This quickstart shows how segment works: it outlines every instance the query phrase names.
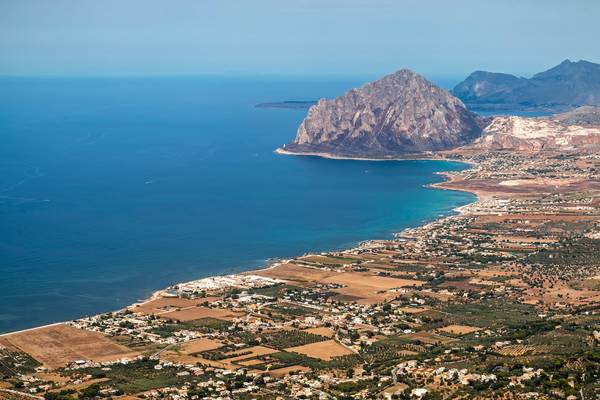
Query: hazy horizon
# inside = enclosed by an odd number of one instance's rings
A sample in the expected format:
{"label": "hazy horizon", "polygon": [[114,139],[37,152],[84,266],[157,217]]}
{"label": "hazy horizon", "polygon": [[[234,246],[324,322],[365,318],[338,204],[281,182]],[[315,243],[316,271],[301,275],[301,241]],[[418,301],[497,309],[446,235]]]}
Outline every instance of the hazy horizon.
{"label": "hazy horizon", "polygon": [[488,70],[526,76],[545,70],[567,59],[600,62],[600,47],[593,45],[600,32],[596,20],[600,12],[600,2],[583,0],[576,3],[563,1],[509,0],[499,4],[470,0],[446,1],[334,0],[323,2],[312,0],[285,1],[259,0],[251,3],[240,1],[203,1],[183,0],[167,3],[156,0],[107,1],[61,0],[50,2],[31,0],[12,1],[0,0],[0,76],[168,76],[211,75],[244,76],[378,76],[408,67],[428,77],[458,79],[475,70]]}

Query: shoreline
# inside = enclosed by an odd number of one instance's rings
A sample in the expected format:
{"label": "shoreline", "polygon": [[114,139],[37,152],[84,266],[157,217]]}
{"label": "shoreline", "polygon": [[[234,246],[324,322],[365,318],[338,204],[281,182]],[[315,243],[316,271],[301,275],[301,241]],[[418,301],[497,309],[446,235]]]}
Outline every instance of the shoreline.
{"label": "shoreline", "polygon": [[[467,160],[444,157],[439,155],[439,152],[417,153],[411,153],[411,157],[405,157],[391,156],[387,158],[368,157],[338,156],[330,153],[318,152],[294,152],[288,151],[280,147],[274,150],[273,152],[280,155],[299,156],[309,156],[337,160],[371,161],[446,161],[451,162],[462,163],[472,166],[476,166],[475,162]],[[436,172],[436,174],[445,174],[449,172]],[[422,155],[422,157],[417,157],[417,155]]]}
{"label": "shoreline", "polygon": [[[442,190],[452,190],[470,193],[476,196],[475,201],[451,209],[455,214],[451,215],[437,216],[433,217],[429,220],[423,221],[416,226],[404,228],[400,231],[391,233],[395,239],[404,232],[424,227],[447,218],[451,218],[456,215],[461,215],[465,212],[464,208],[473,205],[482,200],[481,196],[476,192],[465,189],[449,187],[444,187],[443,184],[451,184],[457,181],[449,171],[440,171],[433,173],[445,177],[445,181],[423,185],[427,187]],[[373,161],[442,161],[457,162],[472,166],[477,164],[473,162],[440,157],[436,158],[386,158],[382,159],[366,158],[360,158],[336,156],[328,153],[292,153],[279,148],[273,151],[278,154],[297,156],[312,156],[331,159],[342,160]],[[255,267],[242,272],[227,274],[208,275],[197,280],[221,276],[234,275],[250,275],[254,272],[265,271],[274,268],[278,265],[283,262],[289,261],[291,259],[277,259],[277,261],[257,268]],[[168,289],[171,286],[153,291],[147,298],[138,300],[119,309],[108,311],[109,312],[116,312],[128,309],[133,306],[146,304],[162,296]],[[59,321],[39,326],[8,332],[0,333],[0,337],[31,331],[68,323],[73,320],[67,320],[65,321]],[[364,243],[376,240],[394,240],[392,239],[367,239],[359,241],[356,245],[337,251],[341,252],[350,251],[360,247]],[[193,281],[193,280],[187,281],[177,282],[170,286],[178,285]],[[88,317],[87,315],[74,320]],[[431,153],[432,156],[437,154]],[[104,313],[93,314],[99,315]]]}
{"label": "shoreline", "polygon": [[[282,155],[299,156],[310,156],[336,160],[345,160],[368,161],[440,161],[461,162],[468,164],[474,165],[473,163],[461,160],[441,157],[436,152],[426,153],[412,153],[406,157],[393,156],[387,157],[367,157],[345,156],[341,156],[330,153],[322,152],[294,152],[288,151],[280,147],[273,151],[274,153]],[[422,155],[422,157],[418,157],[418,155]]]}
{"label": "shoreline", "polygon": [[[442,190],[447,190],[458,191],[473,194],[478,199],[472,203],[466,204],[468,205],[473,204],[480,201],[485,199],[482,194],[476,191],[464,188],[453,186],[454,183],[459,182],[453,174],[449,172],[443,171],[434,173],[443,177],[447,180],[441,182],[433,183],[426,186],[437,189]],[[473,166],[475,164],[469,163]]]}

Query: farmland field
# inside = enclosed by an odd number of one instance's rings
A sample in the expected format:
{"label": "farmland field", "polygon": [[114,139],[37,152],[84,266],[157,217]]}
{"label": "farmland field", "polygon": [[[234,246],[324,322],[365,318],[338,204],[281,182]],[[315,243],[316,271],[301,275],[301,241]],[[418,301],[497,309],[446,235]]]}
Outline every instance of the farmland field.
{"label": "farmland field", "polygon": [[48,368],[58,368],[76,360],[91,360],[99,362],[110,361],[115,361],[122,358],[133,358],[139,354],[126,347],[113,342],[106,336],[100,333],[78,329],[65,324],[58,324],[37,329],[6,335],[0,338],[0,343],[8,343],[29,354]]}

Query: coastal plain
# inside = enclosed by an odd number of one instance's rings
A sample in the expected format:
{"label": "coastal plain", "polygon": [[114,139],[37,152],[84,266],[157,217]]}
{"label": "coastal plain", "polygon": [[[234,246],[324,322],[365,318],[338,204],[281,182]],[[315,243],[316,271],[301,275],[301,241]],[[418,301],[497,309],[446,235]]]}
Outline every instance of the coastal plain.
{"label": "coastal plain", "polygon": [[519,398],[534,391],[544,398],[543,393],[582,393],[592,395],[599,392],[597,351],[600,334],[600,220],[600,157],[594,154],[526,153],[482,150],[470,147],[438,153],[434,156],[471,163],[468,170],[446,174],[449,179],[434,187],[475,192],[480,200],[459,209],[458,213],[400,233],[392,240],[369,240],[349,250],[305,255],[275,262],[266,268],[236,275],[210,278],[178,284],[124,310],[2,337],[5,371],[8,381],[28,375],[27,387],[54,394],[75,383],[117,395],[145,398],[185,391],[209,398],[213,390],[226,391],[234,398],[294,398],[322,393],[334,398],[349,394],[355,398],[391,398],[420,388],[445,398],[501,398],[508,393]]}

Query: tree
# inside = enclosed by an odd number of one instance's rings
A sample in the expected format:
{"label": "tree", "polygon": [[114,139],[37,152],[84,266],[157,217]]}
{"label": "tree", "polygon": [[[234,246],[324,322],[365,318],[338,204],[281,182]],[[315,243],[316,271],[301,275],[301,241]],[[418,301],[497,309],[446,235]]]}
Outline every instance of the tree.
{"label": "tree", "polygon": [[85,399],[89,399],[97,397],[100,393],[100,388],[99,384],[92,384],[81,391],[81,395],[80,397]]}

